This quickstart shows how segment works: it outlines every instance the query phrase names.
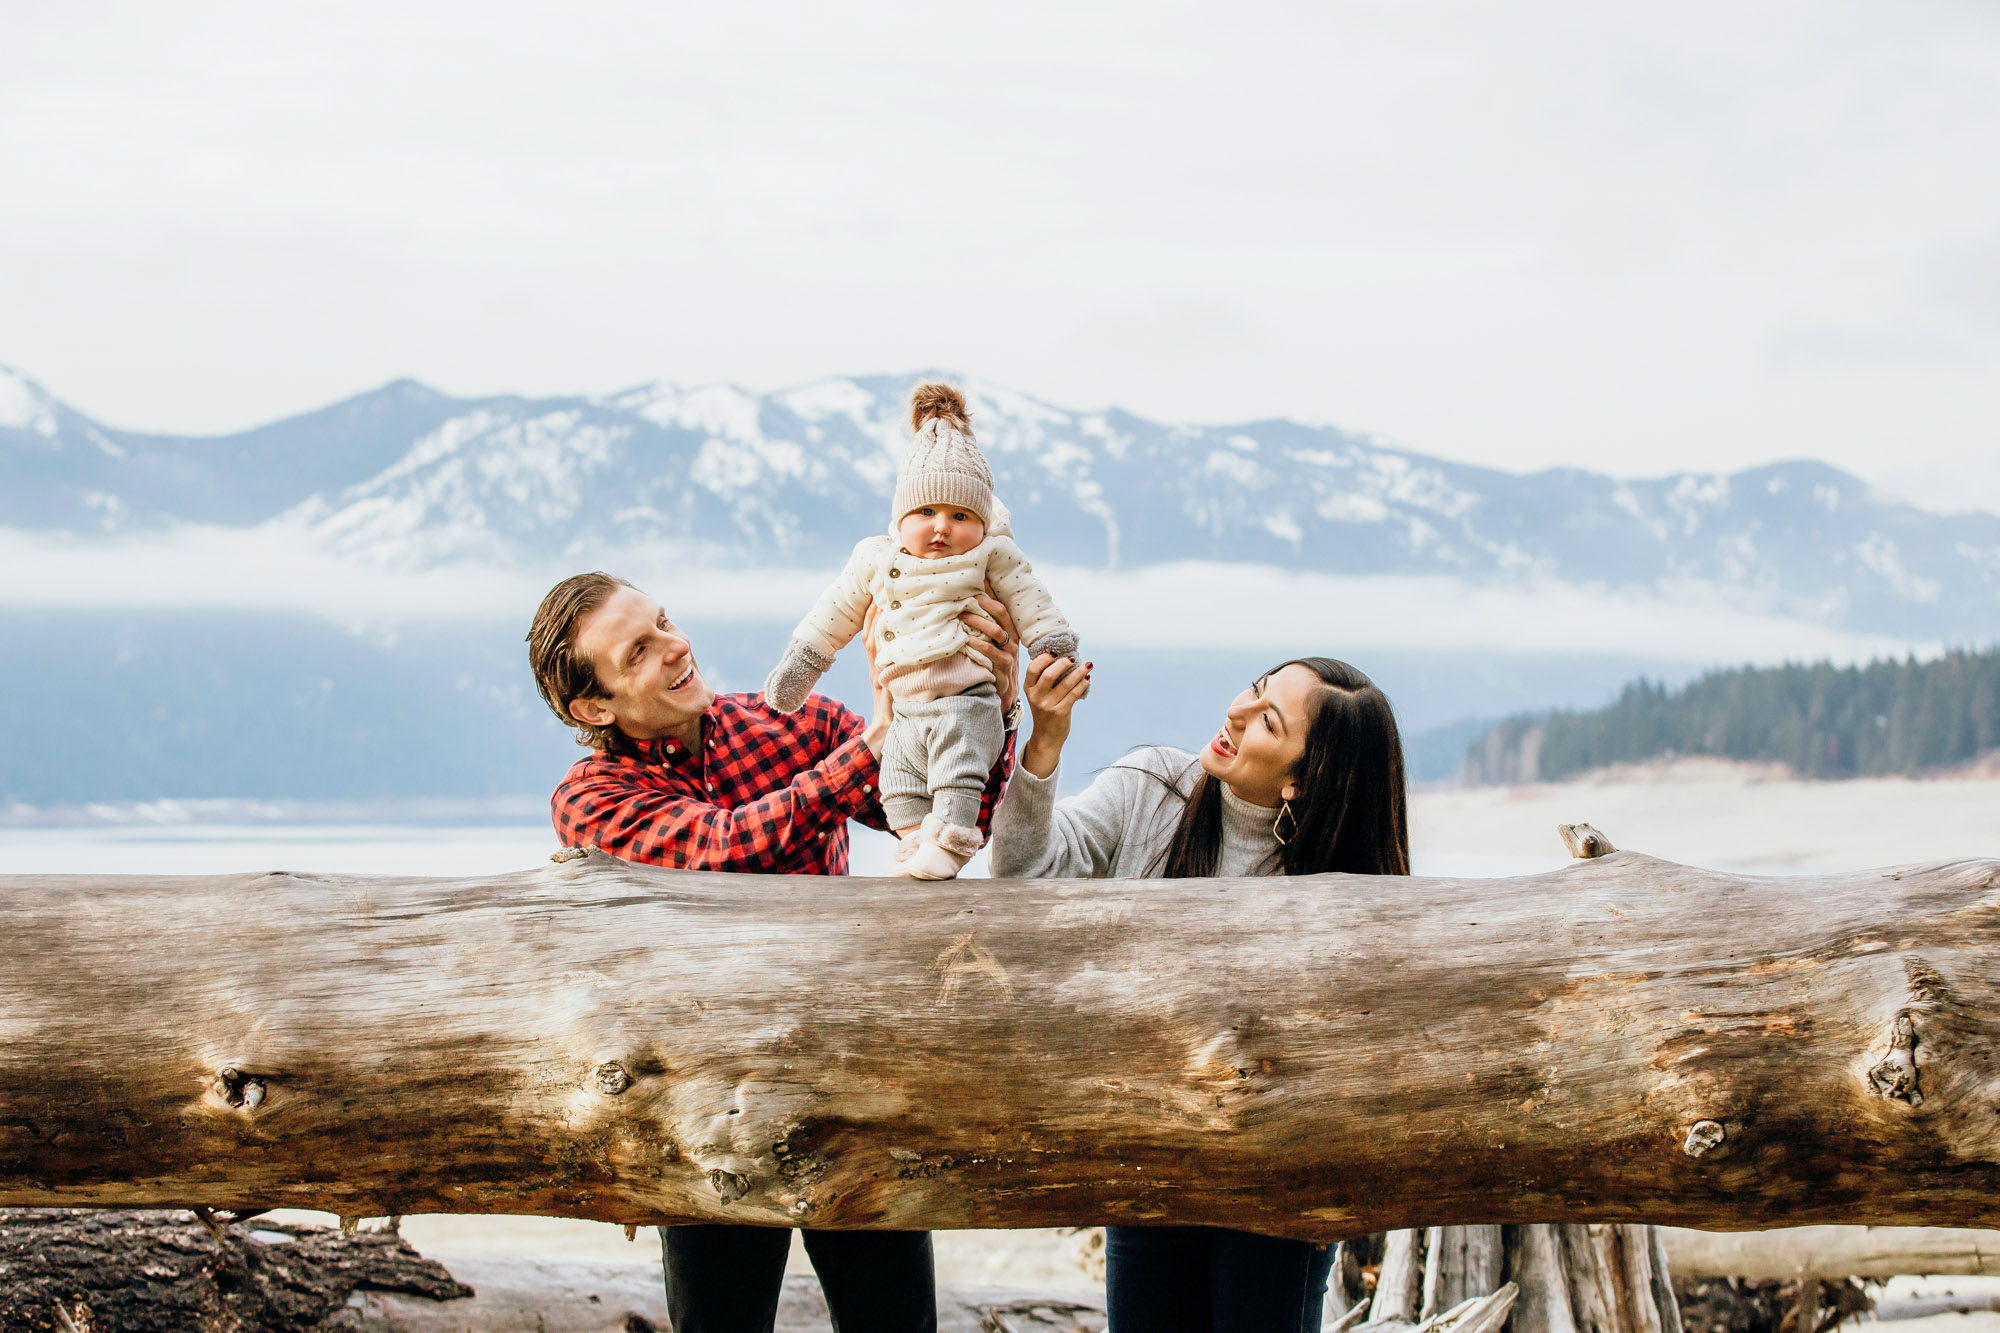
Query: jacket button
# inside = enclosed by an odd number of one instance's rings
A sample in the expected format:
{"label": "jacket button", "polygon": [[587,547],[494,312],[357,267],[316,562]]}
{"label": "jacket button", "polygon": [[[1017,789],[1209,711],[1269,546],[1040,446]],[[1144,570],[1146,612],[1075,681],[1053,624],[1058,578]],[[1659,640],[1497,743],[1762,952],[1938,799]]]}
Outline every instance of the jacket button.
{"label": "jacket button", "polygon": [[889,577],[894,578],[900,577],[900,570],[892,568],[889,572]]}
{"label": "jacket button", "polygon": [[890,604],[890,609],[899,609],[901,604],[899,600],[892,600]]}
{"label": "jacket button", "polygon": [[883,633],[884,640],[893,640],[895,636],[894,631],[885,629]]}

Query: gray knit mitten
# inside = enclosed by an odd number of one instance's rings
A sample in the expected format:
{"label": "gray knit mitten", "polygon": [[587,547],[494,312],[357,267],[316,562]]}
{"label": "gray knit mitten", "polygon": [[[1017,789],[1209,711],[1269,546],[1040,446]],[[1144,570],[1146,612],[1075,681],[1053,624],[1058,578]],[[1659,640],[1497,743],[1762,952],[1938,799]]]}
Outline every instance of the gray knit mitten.
{"label": "gray knit mitten", "polygon": [[1047,652],[1059,658],[1073,656],[1078,648],[1078,637],[1071,630],[1059,630],[1045,635],[1026,647],[1028,658],[1031,662]]}
{"label": "gray knit mitten", "polygon": [[781,713],[790,714],[798,711],[819,679],[832,664],[832,659],[811,645],[792,638],[784,655],[767,678],[763,693],[766,703]]}

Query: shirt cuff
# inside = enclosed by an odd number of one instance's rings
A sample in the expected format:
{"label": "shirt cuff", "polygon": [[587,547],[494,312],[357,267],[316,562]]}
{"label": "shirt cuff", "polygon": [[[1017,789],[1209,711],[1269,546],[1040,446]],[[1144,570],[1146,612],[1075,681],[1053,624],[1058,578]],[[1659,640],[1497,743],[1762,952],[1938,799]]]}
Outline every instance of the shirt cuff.
{"label": "shirt cuff", "polygon": [[1032,789],[1045,789],[1051,793],[1056,789],[1061,770],[1059,762],[1046,778],[1034,774],[1023,765],[1017,762],[1009,784],[1025,784]]}
{"label": "shirt cuff", "polygon": [[851,814],[864,808],[876,795],[879,782],[879,763],[862,739],[857,737],[836,748],[819,767],[834,800],[846,813]]}

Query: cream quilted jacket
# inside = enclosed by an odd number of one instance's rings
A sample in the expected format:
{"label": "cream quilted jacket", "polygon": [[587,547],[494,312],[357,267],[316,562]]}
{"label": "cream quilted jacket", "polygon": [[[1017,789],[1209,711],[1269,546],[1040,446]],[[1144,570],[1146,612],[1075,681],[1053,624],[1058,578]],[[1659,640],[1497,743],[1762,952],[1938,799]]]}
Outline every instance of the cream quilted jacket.
{"label": "cream quilted jacket", "polygon": [[881,608],[876,624],[878,667],[913,666],[949,658],[965,646],[970,633],[958,620],[990,582],[1014,620],[1021,641],[1033,656],[1051,636],[1058,636],[1058,651],[1074,651],[1074,634],[1011,535],[999,530],[990,534],[971,550],[956,556],[921,559],[906,554],[891,536],[873,536],[858,543],[838,578],[823,593],[792,636],[830,659],[861,631],[871,601]]}

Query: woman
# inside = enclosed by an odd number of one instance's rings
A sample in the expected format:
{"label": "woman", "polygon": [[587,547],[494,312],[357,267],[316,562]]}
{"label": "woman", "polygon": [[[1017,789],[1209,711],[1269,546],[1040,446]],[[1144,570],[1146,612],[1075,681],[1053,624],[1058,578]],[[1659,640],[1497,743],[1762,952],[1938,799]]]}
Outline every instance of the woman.
{"label": "woman", "polygon": [[[992,825],[991,862],[995,877],[1202,877],[1337,872],[1395,875],[1409,874],[1404,768],[1397,727],[1388,701],[1364,674],[1332,658],[1288,661],[1257,679],[1228,706],[1220,729],[1197,756],[1166,747],[1144,747],[1099,775],[1081,794],[1056,801],[1057,771],[1073,708],[1088,688],[1089,666],[1042,656],[1028,666],[1024,685],[1035,728]],[[1112,1227],[1108,1234],[1108,1303],[1112,1333],[1299,1333],[1318,1329],[1332,1247],[1207,1227]]]}

